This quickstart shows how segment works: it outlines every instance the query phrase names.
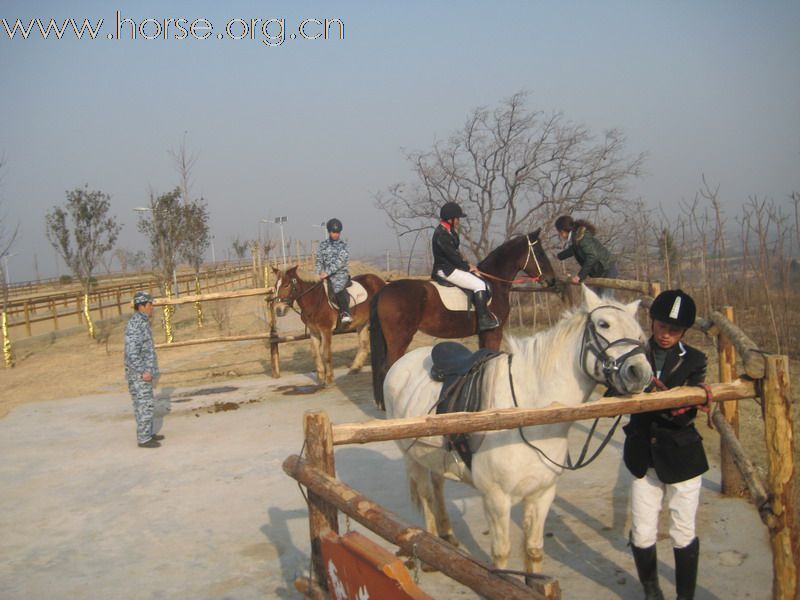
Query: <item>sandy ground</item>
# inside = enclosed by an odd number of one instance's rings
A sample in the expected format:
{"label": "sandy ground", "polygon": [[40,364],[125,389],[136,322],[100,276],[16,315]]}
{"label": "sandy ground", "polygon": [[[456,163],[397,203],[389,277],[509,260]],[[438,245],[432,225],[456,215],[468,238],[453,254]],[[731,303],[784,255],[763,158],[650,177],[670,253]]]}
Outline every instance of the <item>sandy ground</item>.
{"label": "sandy ground", "polygon": [[[159,391],[163,406],[172,409],[159,424],[166,439],[158,450],[137,449],[129,396],[120,380],[118,340],[112,337],[110,352],[92,342],[73,352],[85,361],[62,364],[62,373],[91,371],[93,394],[79,391],[64,399],[53,365],[49,371],[33,364],[62,341],[54,339],[36,350],[5,378],[0,403],[8,414],[0,422],[0,555],[0,597],[14,599],[77,598],[232,599],[300,597],[292,585],[296,576],[309,573],[309,547],[306,503],[296,483],[282,472],[282,461],[302,448],[302,416],[306,410],[326,410],[336,424],[379,417],[373,405],[369,372],[347,376],[346,364],[353,355],[342,338],[336,357],[337,385],[311,394],[297,394],[313,383],[305,343],[282,350],[284,377],[274,381],[266,373],[264,348],[243,341],[221,352],[218,345],[164,351],[159,356],[164,373]],[[629,476],[620,461],[622,435],[619,431],[599,460],[587,469],[564,475],[546,526],[545,573],[559,578],[564,598],[641,598],[641,592],[626,543]],[[719,496],[719,472],[715,463],[705,479],[697,527],[701,542],[701,571],[697,598],[770,598],[772,567],[766,531],[748,502]],[[407,498],[402,457],[393,442],[336,449],[337,476],[407,520],[422,524]],[[448,483],[448,507],[462,545],[475,556],[488,561],[489,541],[479,495],[464,484]],[[420,585],[435,598],[474,598],[472,592],[438,574],[420,573]],[[666,594],[672,596],[673,562],[668,538],[659,541],[660,569]],[[522,568],[521,511],[514,509],[512,568]],[[50,400],[20,402],[25,380]],[[581,422],[572,431],[572,448],[578,448],[587,429]],[[341,530],[364,528],[341,518]],[[21,391],[10,399],[8,389]]]}

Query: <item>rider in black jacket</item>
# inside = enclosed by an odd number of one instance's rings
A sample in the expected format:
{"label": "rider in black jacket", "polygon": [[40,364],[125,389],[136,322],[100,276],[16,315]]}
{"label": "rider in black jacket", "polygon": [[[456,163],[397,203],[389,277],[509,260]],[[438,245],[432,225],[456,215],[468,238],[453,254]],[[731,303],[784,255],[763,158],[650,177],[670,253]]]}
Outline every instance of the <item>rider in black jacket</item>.
{"label": "rider in black jacket", "polygon": [[478,327],[479,332],[497,328],[500,324],[496,316],[490,312],[487,305],[489,297],[487,285],[481,278],[476,275],[477,268],[464,260],[459,251],[459,243],[458,229],[460,218],[465,216],[460,206],[454,202],[447,202],[440,208],[440,222],[434,232],[432,239],[433,266],[432,273],[432,279],[441,279],[468,291],[472,292],[477,315]]}
{"label": "rider in black jacket", "polygon": [[[696,407],[633,414],[625,428],[624,462],[634,477],[631,496],[632,516],[631,543],[638,574],[648,599],[664,599],[658,583],[656,545],[658,520],[663,498],[666,492],[670,509],[670,534],[674,550],[677,596],[679,600],[694,598],[699,557],[699,540],[695,534],[695,520],[702,480],[701,474],[709,469],[701,438],[693,423],[697,412]],[[650,308],[653,334],[648,343],[648,358],[655,374],[654,387],[666,389],[684,385],[697,385],[704,382],[707,363],[705,354],[681,341],[685,331],[694,324],[696,313],[694,300],[680,289],[665,291],[656,298]]]}

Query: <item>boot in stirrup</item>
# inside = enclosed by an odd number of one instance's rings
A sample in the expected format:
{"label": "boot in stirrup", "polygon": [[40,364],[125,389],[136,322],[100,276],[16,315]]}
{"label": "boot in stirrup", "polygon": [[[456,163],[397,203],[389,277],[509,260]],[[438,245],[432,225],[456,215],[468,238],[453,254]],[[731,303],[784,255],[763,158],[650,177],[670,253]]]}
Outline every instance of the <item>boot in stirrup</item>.
{"label": "boot in stirrup", "polygon": [[500,326],[499,321],[495,315],[491,313],[487,306],[488,298],[488,291],[480,291],[474,293],[474,302],[477,315],[477,324],[478,332],[481,332],[494,329]]}

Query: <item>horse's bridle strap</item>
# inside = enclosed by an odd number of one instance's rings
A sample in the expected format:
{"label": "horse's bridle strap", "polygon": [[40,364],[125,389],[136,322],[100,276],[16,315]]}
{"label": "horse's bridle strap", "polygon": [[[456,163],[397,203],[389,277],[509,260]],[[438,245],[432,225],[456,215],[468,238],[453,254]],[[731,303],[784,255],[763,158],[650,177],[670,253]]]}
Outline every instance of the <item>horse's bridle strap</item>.
{"label": "horse's bridle strap", "polygon": [[[589,465],[596,459],[612,438],[621,419],[622,415],[618,415],[608,433],[589,459],[585,459],[589,444],[594,434],[599,418],[596,419],[592,425],[576,462],[573,463],[568,449],[566,465],[553,460],[542,450],[526,438],[523,427],[518,428],[519,434],[526,445],[533,449],[541,456],[556,467],[568,470],[575,470]],[[509,383],[514,406],[520,408],[516,396],[511,367],[513,355],[509,353],[508,358],[508,363]]]}

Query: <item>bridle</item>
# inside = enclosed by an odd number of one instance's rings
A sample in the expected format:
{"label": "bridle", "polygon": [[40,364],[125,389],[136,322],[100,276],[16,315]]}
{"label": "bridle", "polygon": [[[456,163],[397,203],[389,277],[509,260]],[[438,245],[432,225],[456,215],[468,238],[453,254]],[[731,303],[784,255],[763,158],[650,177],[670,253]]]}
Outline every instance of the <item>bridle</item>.
{"label": "bridle", "polygon": [[[604,384],[610,388],[614,388],[612,381],[614,375],[618,373],[622,365],[630,358],[638,354],[646,354],[645,344],[639,340],[628,338],[621,338],[611,342],[597,331],[597,327],[592,319],[594,312],[603,308],[611,308],[622,311],[620,307],[609,305],[605,305],[596,308],[588,313],[582,340],[580,356],[581,366],[586,373],[596,381]],[[612,348],[622,345],[632,345],[633,349],[616,358],[611,357],[608,351]],[[590,373],[586,368],[586,358],[590,352],[596,359],[594,373]],[[602,379],[598,378],[598,365],[602,373]]]}
{"label": "bridle", "polygon": [[[297,293],[298,285],[298,278],[296,275],[289,278],[290,284],[289,294],[284,297],[274,296],[272,301],[282,303],[294,309],[294,304],[297,300],[310,292],[323,283],[324,280],[316,282],[303,292]],[[277,280],[276,291],[283,286],[283,276]]]}
{"label": "bridle", "polygon": [[543,276],[543,271],[534,249],[535,246],[540,243],[539,238],[531,241],[527,234],[526,239],[528,248],[526,256],[525,262],[520,270],[524,272],[532,258],[539,274],[535,277],[528,276],[524,278],[512,279],[510,280],[498,277],[480,270],[478,272],[481,276],[496,281],[509,284],[522,283],[528,281],[541,281]]}
{"label": "bridle", "polygon": [[[613,308],[619,310],[624,309],[610,305],[605,305],[596,308],[588,313],[583,335],[580,356],[581,367],[587,375],[598,382],[613,388],[611,381],[613,374],[617,373],[626,360],[633,356],[646,353],[645,345],[641,341],[630,338],[622,338],[611,342],[599,333],[592,319],[593,313],[602,308]],[[545,459],[556,467],[568,470],[575,470],[587,466],[596,459],[611,439],[623,415],[618,415],[602,442],[590,457],[586,459],[589,443],[595,432],[599,419],[594,420],[577,460],[573,463],[568,450],[566,464],[561,464],[553,460],[544,452],[526,438],[523,428],[519,426],[518,430],[523,441]],[[620,344],[630,344],[635,347],[628,352],[615,359],[608,354],[608,350]],[[509,382],[514,406],[519,407],[515,392],[511,367],[512,355],[508,354],[508,362]],[[586,369],[586,357],[590,351],[595,357],[597,362],[593,374]],[[602,365],[603,380],[597,378],[597,364]]]}
{"label": "bridle", "polygon": [[528,247],[528,251],[527,253],[525,262],[521,270],[525,272],[527,266],[531,258],[533,258],[535,264],[538,272],[538,275],[534,278],[529,278],[529,280],[537,281],[542,279],[543,271],[537,257],[536,256],[534,248],[535,245],[539,244],[539,240],[537,239],[531,242],[530,238],[526,235],[526,239]]}

